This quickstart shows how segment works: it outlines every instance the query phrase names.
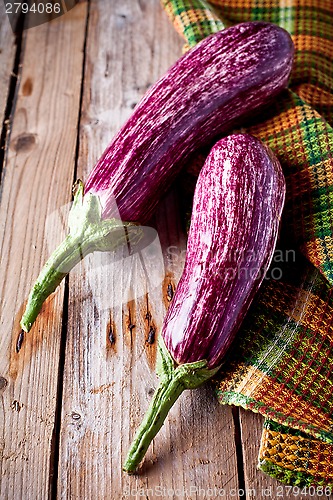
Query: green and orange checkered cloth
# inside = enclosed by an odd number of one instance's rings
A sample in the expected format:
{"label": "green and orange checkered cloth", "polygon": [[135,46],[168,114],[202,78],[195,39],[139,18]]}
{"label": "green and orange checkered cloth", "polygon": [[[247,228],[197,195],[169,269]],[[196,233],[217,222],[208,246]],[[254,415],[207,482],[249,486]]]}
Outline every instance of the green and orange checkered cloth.
{"label": "green and orange checkered cloth", "polygon": [[261,470],[287,484],[302,487],[333,486],[333,289],[333,237],[333,4],[333,0],[213,0],[209,3],[201,0],[162,0],[162,4],[176,28],[186,41],[185,50],[210,34],[238,22],[258,20],[270,21],[283,27],[292,35],[296,50],[294,66],[289,87],[266,112],[244,125],[247,131],[258,137],[271,147],[281,162],[287,182],[287,196],[281,230],[281,238],[270,270],[245,320],[233,349],[219,376],[217,393],[220,403],[236,404],[266,416],[259,455],[259,466]]}

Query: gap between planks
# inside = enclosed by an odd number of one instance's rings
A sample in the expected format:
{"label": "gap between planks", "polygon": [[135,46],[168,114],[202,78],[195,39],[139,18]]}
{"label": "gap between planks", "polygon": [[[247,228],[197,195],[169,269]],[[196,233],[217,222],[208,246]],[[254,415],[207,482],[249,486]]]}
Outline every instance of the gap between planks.
{"label": "gap between planks", "polygon": [[[55,416],[55,424],[52,439],[52,446],[50,460],[50,500],[56,500],[58,497],[58,481],[60,441],[61,420],[63,396],[64,370],[65,365],[67,336],[69,297],[69,277],[67,276],[65,280],[64,291],[63,314],[60,345],[59,350],[59,362],[58,383]],[[84,38],[83,55],[80,96],[77,131],[77,137],[75,155],[73,181],[73,185],[77,178],[77,166],[79,154],[80,140],[80,131],[82,111],[82,106],[84,87],[84,78],[86,67],[86,53],[88,32],[90,5],[90,0],[86,0],[87,7],[85,33]]]}
{"label": "gap between planks", "polygon": [[[2,125],[0,135],[0,197],[1,195],[1,182],[3,167],[4,167],[6,146],[10,139],[11,124],[15,108],[19,85],[19,80],[21,72],[21,62],[24,50],[24,33],[20,28],[16,35],[12,34],[8,19],[3,11],[3,2],[0,5],[0,18],[3,18],[0,28],[0,47],[3,58],[2,64],[0,68],[1,72],[0,93],[0,122]],[[24,19],[21,15],[17,25],[22,27]],[[6,44],[6,48],[2,49],[2,44]]]}

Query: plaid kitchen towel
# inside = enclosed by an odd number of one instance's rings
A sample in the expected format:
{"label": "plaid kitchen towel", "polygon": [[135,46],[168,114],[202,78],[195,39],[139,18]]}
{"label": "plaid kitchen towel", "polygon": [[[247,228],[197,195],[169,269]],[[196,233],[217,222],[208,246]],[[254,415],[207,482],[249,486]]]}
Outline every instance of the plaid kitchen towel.
{"label": "plaid kitchen towel", "polygon": [[[176,28],[186,41],[185,50],[210,34],[238,22],[260,20],[273,22],[288,30],[292,36],[296,50],[295,61],[289,87],[269,109],[244,125],[247,131],[263,140],[277,155],[283,167],[287,185],[287,194],[279,244],[269,272],[243,324],[235,345],[217,380],[218,396],[221,403],[235,404],[262,414],[266,417],[259,455],[259,466],[261,470],[287,484],[303,487],[333,487],[333,300],[333,241],[332,236],[333,204],[333,55],[332,0],[213,0],[209,3],[202,0],[162,0],[162,4]],[[189,166],[187,180],[194,177],[204,158],[199,156],[196,162]]]}

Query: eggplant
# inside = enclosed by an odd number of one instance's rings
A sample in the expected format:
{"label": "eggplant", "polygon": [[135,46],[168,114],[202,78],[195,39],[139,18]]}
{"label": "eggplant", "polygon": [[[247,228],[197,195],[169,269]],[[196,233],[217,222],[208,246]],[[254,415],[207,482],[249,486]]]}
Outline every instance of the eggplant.
{"label": "eggplant", "polygon": [[127,472],[134,472],[143,458],[150,443],[161,427],[171,407],[184,390],[196,388],[214,375],[220,367],[270,264],[276,244],[285,196],[285,181],[280,164],[272,152],[258,139],[248,134],[234,134],[220,140],[212,149],[199,175],[194,195],[192,214],[184,269],[166,316],[159,341],[159,356],[157,364],[157,373],[161,379],[145,417],[133,441],[123,468]]}
{"label": "eggplant", "polygon": [[[110,250],[123,242],[125,237],[120,230],[123,225],[132,227],[134,223],[144,224],[149,220],[161,198],[182,168],[184,161],[195,149],[208,144],[216,137],[232,130],[245,116],[267,104],[286,87],[292,66],[294,48],[290,35],[283,29],[273,24],[262,22],[246,22],[216,33],[204,39],[179,59],[159,81],[153,85],[134,110],[133,114],[111,142],[89,176],[85,185],[79,184],[69,220],[69,234],[47,262],[30,293],[21,324],[23,331],[29,331],[36,318],[44,300],[53,292],[67,273],[89,252]],[[140,236],[134,230],[134,239]]]}

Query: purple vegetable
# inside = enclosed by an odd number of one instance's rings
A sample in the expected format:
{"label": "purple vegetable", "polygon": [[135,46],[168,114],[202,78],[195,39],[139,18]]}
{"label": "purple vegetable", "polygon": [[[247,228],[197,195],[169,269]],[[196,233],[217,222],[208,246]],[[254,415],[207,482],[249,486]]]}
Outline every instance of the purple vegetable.
{"label": "purple vegetable", "polygon": [[293,58],[293,45],[289,34],[276,25],[262,22],[247,22],[216,33],[203,40],[174,64],[169,70],[146,94],[127,123],[116,136],[97,164],[86,182],[85,193],[92,193],[98,196],[102,205],[102,218],[114,217],[114,196],[122,220],[146,222],[152,214],[157,203],[179,171],[185,157],[201,146],[208,143],[216,136],[232,129],[238,120],[269,101],[287,85]]}
{"label": "purple vegetable", "polygon": [[144,420],[133,442],[124,466],[124,471],[131,472],[137,468],[150,443],[162,425],[169,410],[184,389],[197,387],[215,374],[228,350],[271,261],[276,242],[285,194],[285,181],[278,161],[270,150],[257,139],[247,134],[235,134],[220,140],[212,149],[199,176],[196,187],[184,270],[164,322],[159,347],[160,358],[157,370],[161,380]]}
{"label": "purple vegetable", "polygon": [[225,133],[232,129],[244,116],[266,104],[286,86],[291,69],[294,50],[291,38],[286,31],[273,24],[261,22],[247,22],[224,30],[207,37],[176,62],[165,75],[149,90],[135,109],[133,114],[108,147],[88,178],[84,190],[80,184],[70,219],[70,233],[46,264],[32,290],[21,324],[24,331],[29,331],[46,297],[53,292],[62,279],[83,256],[95,250],[109,250],[120,244],[125,238],[115,236],[115,230],[121,227],[121,220],[143,224],[149,220],[158,202],[181,169],[184,159],[197,148],[210,142],[216,135]]}

